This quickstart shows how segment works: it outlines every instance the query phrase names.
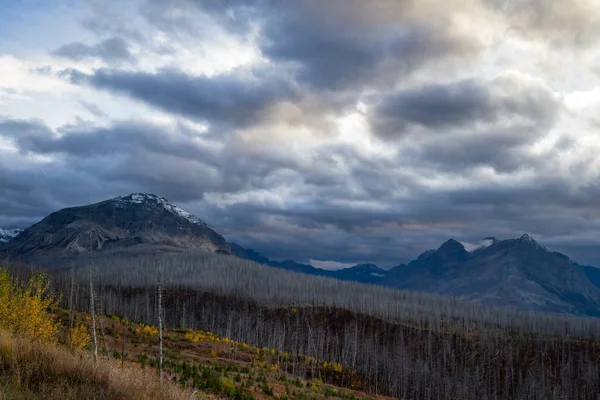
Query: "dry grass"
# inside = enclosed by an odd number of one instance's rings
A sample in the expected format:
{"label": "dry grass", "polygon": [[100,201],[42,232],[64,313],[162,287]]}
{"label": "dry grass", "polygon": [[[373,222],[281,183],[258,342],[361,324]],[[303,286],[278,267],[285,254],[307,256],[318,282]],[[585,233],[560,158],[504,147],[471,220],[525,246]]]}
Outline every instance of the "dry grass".
{"label": "dry grass", "polygon": [[189,399],[191,392],[185,391],[169,382],[161,383],[154,373],[129,365],[122,371],[119,364],[106,360],[100,360],[97,368],[90,355],[82,351],[71,352],[62,347],[52,347],[37,345],[22,339],[15,338],[5,333],[0,332],[0,400],[17,399],[47,399],[51,400],[92,399],[156,399],[161,400],[180,399]]}

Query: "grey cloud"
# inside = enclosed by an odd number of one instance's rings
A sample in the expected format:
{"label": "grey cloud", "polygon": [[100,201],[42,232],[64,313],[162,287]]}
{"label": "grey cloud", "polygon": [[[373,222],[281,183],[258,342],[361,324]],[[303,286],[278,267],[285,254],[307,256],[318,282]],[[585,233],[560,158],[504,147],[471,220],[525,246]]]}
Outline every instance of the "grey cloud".
{"label": "grey cloud", "polygon": [[515,117],[533,123],[537,128],[547,128],[556,119],[560,104],[553,96],[550,90],[540,85],[521,81],[517,78],[505,75],[490,82],[484,82],[471,79],[447,84],[439,84],[435,83],[400,91],[383,97],[376,106],[370,118],[375,134],[388,138],[399,137],[408,134],[413,126],[419,126],[443,133],[451,129],[469,126],[473,127],[478,123],[492,124],[503,120],[510,124]]}
{"label": "grey cloud", "polygon": [[76,70],[66,70],[59,73],[75,84],[88,84],[97,88],[121,93],[172,113],[199,120],[205,120],[215,123],[231,125],[242,124],[249,124],[260,118],[262,113],[271,105],[283,99],[293,99],[297,97],[296,91],[288,81],[274,77],[267,79],[263,73],[247,76],[233,74],[221,75],[211,78],[200,76],[191,76],[177,70],[162,70],[156,73],[136,72],[108,69],[99,69],[89,76]]}
{"label": "grey cloud", "polygon": [[110,64],[123,62],[128,63],[135,63],[136,59],[130,51],[128,46],[124,39],[117,37],[112,37],[93,45],[89,45],[81,42],[73,42],[66,44],[51,52],[52,55],[67,58],[75,61],[79,61],[87,59],[96,58],[100,59]]}
{"label": "grey cloud", "polygon": [[[32,223],[58,208],[83,204],[134,191],[149,191],[162,195],[198,214],[229,239],[257,249],[274,258],[334,260],[344,262],[372,261],[388,266],[409,260],[428,248],[437,246],[449,237],[472,239],[487,236],[510,237],[526,231],[544,239],[575,232],[588,239],[591,247],[596,243],[600,189],[597,184],[567,190],[569,177],[554,176],[550,171],[539,171],[537,183],[524,185],[516,182],[498,186],[471,178],[469,187],[429,189],[419,177],[427,175],[417,157],[393,160],[366,157],[352,147],[339,145],[320,148],[308,164],[295,161],[294,155],[282,149],[281,154],[266,152],[260,154],[242,146],[214,146],[199,133],[182,126],[166,131],[147,122],[122,121],[105,128],[82,125],[61,128],[59,135],[39,121],[22,121],[4,118],[0,124],[0,135],[13,141],[23,154],[31,153],[52,156],[54,161],[41,164],[14,156],[0,160],[0,226]],[[249,198],[233,204],[204,201],[206,193],[241,195],[257,190],[264,193],[276,192],[282,189],[286,192],[285,205]],[[464,170],[459,177],[468,177],[469,170]]]}
{"label": "grey cloud", "polygon": [[[432,20],[421,15],[417,18],[411,11],[415,1],[392,2],[387,0],[364,1],[315,1],[289,2],[266,0],[228,1],[196,0],[198,9],[208,14],[230,32],[245,38],[255,26],[259,31],[258,46],[264,55],[281,67],[294,71],[297,80],[314,88],[328,89],[359,88],[365,86],[387,84],[432,61],[454,56],[467,57],[478,53],[481,47],[477,37],[457,35],[449,29],[449,20]],[[193,25],[192,17],[178,16],[177,24],[170,20],[171,14],[166,12],[173,3],[154,0],[147,3],[143,12],[152,23],[161,29],[176,33]],[[176,2],[177,7],[186,7],[191,3]]]}
{"label": "grey cloud", "polygon": [[60,128],[58,132],[54,132],[41,121],[17,120],[5,118],[0,120],[0,136],[11,140],[23,154],[38,154],[62,157],[74,168],[85,171],[99,179],[112,182],[122,182],[123,186],[150,187],[159,193],[167,191],[178,194],[177,199],[201,198],[201,194],[207,191],[224,193],[263,187],[270,176],[279,170],[296,168],[293,159],[277,155],[247,152],[243,147],[213,142],[205,136],[182,125],[174,127],[175,133],[149,123],[122,120],[107,127],[97,127],[84,124]]}

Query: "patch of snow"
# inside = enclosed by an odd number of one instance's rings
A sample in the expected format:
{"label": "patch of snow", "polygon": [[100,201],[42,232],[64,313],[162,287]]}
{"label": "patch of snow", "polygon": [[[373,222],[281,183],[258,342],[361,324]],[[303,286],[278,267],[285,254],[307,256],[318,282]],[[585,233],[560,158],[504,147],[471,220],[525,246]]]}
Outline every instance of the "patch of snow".
{"label": "patch of snow", "polygon": [[135,193],[125,196],[123,196],[112,199],[119,204],[142,204],[146,202],[154,202],[162,205],[167,210],[185,219],[194,224],[202,226],[206,226],[205,222],[199,218],[170,203],[168,200],[162,197],[147,193]]}
{"label": "patch of snow", "polygon": [[488,247],[494,243],[494,239],[488,238],[475,242],[458,242],[464,247],[466,251],[471,253],[472,252],[483,249],[487,247]]}
{"label": "patch of snow", "polygon": [[15,229],[7,230],[0,228],[0,243],[8,242],[11,239],[19,234],[23,230],[19,229]]}
{"label": "patch of snow", "polygon": [[376,273],[372,272],[371,274],[370,272],[370,275],[378,277],[385,277],[385,275],[380,273]]}

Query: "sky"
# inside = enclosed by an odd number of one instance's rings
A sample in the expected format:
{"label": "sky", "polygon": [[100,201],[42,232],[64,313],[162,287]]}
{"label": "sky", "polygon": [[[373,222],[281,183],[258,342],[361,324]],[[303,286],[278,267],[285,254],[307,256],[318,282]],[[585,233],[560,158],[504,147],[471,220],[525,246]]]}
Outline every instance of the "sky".
{"label": "sky", "polygon": [[490,236],[505,239],[528,233],[545,246],[566,253],[578,262],[600,266],[600,21],[598,0],[327,0],[280,1],[269,0],[1,0],[0,5],[0,228],[24,228],[63,207],[87,204],[134,192],[149,192],[162,196],[200,217],[229,240],[254,249],[273,259],[292,259],[331,269],[366,261],[389,267],[405,262],[451,238],[468,241]]}

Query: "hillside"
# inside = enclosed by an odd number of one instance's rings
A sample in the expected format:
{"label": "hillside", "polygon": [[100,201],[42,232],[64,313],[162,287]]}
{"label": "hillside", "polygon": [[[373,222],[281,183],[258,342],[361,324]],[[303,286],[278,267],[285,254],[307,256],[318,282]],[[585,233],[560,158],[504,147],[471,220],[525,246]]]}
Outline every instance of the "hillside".
{"label": "hillside", "polygon": [[[94,263],[97,273],[96,295],[101,299],[102,313],[121,316],[128,320],[153,324],[157,314],[156,284],[159,266],[164,272],[162,278],[165,325],[180,334],[200,330],[263,350],[255,354],[268,355],[262,368],[288,372],[305,380],[318,379],[323,382],[376,395],[384,395],[409,399],[472,399],[589,398],[599,390],[597,357],[600,357],[600,322],[596,319],[528,313],[484,306],[448,297],[397,290],[286,271],[224,255],[201,253],[165,255],[161,258],[124,256],[99,259]],[[84,269],[56,272],[56,287],[67,294],[74,279],[78,309],[85,310],[89,307],[88,270]],[[224,340],[226,346],[205,347],[197,361],[210,359],[210,349],[215,350],[216,359],[239,357],[238,348]],[[167,341],[175,343],[180,354],[190,356],[194,348],[189,342],[172,334]],[[340,364],[344,373],[330,376],[322,365]],[[318,394],[297,392],[297,399]],[[214,374],[202,369],[197,374]]]}
{"label": "hillside", "polygon": [[82,399],[107,400],[111,399],[134,400],[150,399],[171,400],[188,399],[191,393],[169,382],[161,384],[153,371],[145,371],[136,365],[128,363],[124,369],[115,360],[101,359],[97,368],[90,353],[83,351],[74,351],[62,346],[51,347],[38,344],[0,332],[0,399],[13,400],[43,399],[48,400],[78,400]]}

